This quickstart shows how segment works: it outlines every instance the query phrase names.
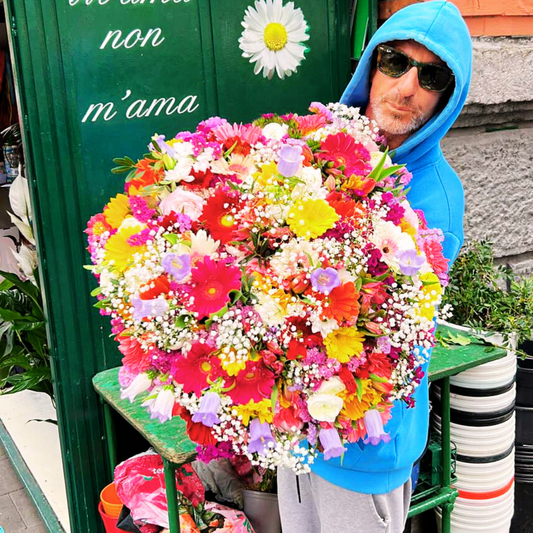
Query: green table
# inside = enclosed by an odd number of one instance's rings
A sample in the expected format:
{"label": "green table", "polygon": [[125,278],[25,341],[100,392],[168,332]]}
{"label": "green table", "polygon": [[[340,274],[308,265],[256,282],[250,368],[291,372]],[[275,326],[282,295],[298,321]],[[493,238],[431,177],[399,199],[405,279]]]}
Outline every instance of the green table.
{"label": "green table", "polygon": [[[93,379],[93,384],[103,403],[106,427],[106,438],[109,456],[111,480],[117,463],[115,440],[111,409],[116,411],[144,437],[163,458],[169,513],[170,533],[180,533],[175,479],[175,472],[181,465],[193,461],[196,455],[196,445],[187,436],[185,423],[179,416],[161,425],[158,419],[152,420],[139,401],[133,403],[120,399],[120,387],[118,381],[118,367],[97,374]],[[458,491],[452,487],[450,423],[450,376],[476,366],[505,356],[506,351],[498,348],[486,353],[484,346],[471,337],[472,343],[464,347],[456,345],[447,347],[438,346],[434,349],[429,370],[429,381],[441,380],[442,434],[442,472],[439,490],[428,499],[417,503],[412,506],[409,513],[410,517],[438,506],[442,507],[442,533],[450,533],[450,517]],[[445,333],[448,328],[439,325],[439,331]]]}

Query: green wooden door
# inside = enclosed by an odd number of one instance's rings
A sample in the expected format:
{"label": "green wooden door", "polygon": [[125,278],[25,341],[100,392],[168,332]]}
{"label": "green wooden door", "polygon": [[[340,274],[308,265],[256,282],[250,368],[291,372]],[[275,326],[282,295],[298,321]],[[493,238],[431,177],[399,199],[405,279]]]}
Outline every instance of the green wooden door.
{"label": "green wooden door", "polygon": [[254,0],[5,0],[15,64],[27,162],[35,213],[36,230],[52,353],[59,421],[72,531],[94,532],[103,530],[96,509],[100,489],[108,482],[102,414],[90,380],[96,372],[118,365],[121,357],[110,335],[109,321],[99,316],[88,293],[96,284],[82,265],[88,263],[83,232],[87,219],[123,188],[123,180],[111,174],[112,158],[121,155],[141,156],[152,133],[174,135],[177,131],[192,128],[201,120],[217,113],[235,121],[248,120],[263,112],[305,111],[311,100],[337,101],[350,75],[349,0],[295,0],[294,9],[300,9],[308,27],[307,52],[296,72],[282,80],[276,75],[270,79],[254,74],[254,66],[242,54],[239,44],[246,9],[254,4]]}

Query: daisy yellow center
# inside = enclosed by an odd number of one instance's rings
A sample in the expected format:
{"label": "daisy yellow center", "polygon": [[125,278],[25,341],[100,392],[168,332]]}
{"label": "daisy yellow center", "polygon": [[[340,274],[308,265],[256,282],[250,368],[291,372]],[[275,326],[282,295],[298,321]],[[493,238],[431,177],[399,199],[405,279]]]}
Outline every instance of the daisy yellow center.
{"label": "daisy yellow center", "polygon": [[222,217],[220,221],[221,223],[224,227],[230,227],[234,225],[234,217],[231,215],[227,214]]}
{"label": "daisy yellow center", "polygon": [[264,31],[264,42],[268,49],[275,52],[279,51],[283,49],[287,43],[288,39],[288,35],[286,30],[284,26],[280,23],[269,23],[266,27]]}
{"label": "daisy yellow center", "polygon": [[202,372],[207,373],[211,372],[212,366],[209,362],[205,361],[201,364],[201,368]]}
{"label": "daisy yellow center", "polygon": [[211,288],[207,289],[207,293],[210,295],[214,295],[218,293],[217,288],[213,287],[209,287]]}

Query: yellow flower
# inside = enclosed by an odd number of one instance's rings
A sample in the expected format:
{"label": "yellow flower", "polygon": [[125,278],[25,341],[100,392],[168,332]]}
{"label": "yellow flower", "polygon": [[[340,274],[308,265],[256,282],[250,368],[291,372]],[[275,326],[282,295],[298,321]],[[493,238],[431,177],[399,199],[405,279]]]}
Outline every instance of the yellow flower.
{"label": "yellow flower", "polygon": [[248,426],[251,417],[258,418],[262,424],[265,422],[271,423],[273,419],[273,414],[271,408],[271,400],[265,399],[256,404],[252,399],[247,404],[235,406],[235,409],[239,415],[243,417],[242,423],[246,426]]}
{"label": "yellow flower", "polygon": [[278,171],[276,162],[269,162],[271,163],[266,163],[261,167],[260,171],[253,174],[253,176],[255,179],[255,183],[261,188],[265,188],[270,185],[274,185],[279,182],[278,175]]}
{"label": "yellow flower", "polygon": [[105,262],[114,261],[114,267],[121,272],[125,271],[131,263],[135,254],[143,254],[147,249],[145,245],[136,246],[128,244],[128,239],[141,231],[142,227],[138,225],[127,225],[121,229],[115,234],[109,238],[105,245]]}
{"label": "yellow flower", "polygon": [[355,421],[363,418],[366,411],[378,404],[381,400],[381,393],[373,388],[370,379],[362,379],[357,383],[362,387],[361,398],[360,400],[357,392],[351,394],[344,390],[340,395],[344,401],[344,407],[340,413]]}
{"label": "yellow flower", "polygon": [[325,200],[319,199],[314,200],[310,199],[297,201],[290,209],[287,218],[287,222],[292,231],[299,237],[310,238],[316,238],[322,235],[328,230],[334,227],[335,223],[340,217],[336,212]]}
{"label": "yellow flower", "polygon": [[237,376],[240,371],[245,369],[246,363],[249,359],[249,357],[242,359],[236,360],[236,351],[231,347],[228,354],[222,350],[218,356],[221,362],[221,365],[224,371],[230,376]]}
{"label": "yellow flower", "polygon": [[346,363],[354,356],[358,356],[362,353],[365,336],[354,328],[352,327],[346,327],[342,328],[339,328],[328,334],[324,341],[328,357],[337,359],[340,363]]}
{"label": "yellow flower", "polygon": [[128,196],[119,193],[115,198],[111,199],[105,208],[103,213],[108,224],[115,229],[119,228],[126,217],[131,214]]}
{"label": "yellow flower", "polygon": [[421,294],[418,301],[420,307],[417,311],[417,315],[425,318],[428,320],[432,320],[435,313],[435,308],[438,304],[443,290],[438,277],[433,273],[424,273],[419,276],[420,279],[424,284],[421,290]]}

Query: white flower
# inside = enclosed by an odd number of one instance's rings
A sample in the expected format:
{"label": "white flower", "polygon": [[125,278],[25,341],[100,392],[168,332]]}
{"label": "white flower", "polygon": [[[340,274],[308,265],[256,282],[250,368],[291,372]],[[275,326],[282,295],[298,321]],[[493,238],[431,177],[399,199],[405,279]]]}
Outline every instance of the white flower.
{"label": "white flower", "polygon": [[301,43],[309,39],[307,23],[300,8],[294,8],[294,3],[290,2],[283,6],[283,0],[256,0],[253,7],[247,7],[242,25],[245,28],[239,40],[239,46],[243,52],[243,57],[249,58],[251,63],[255,63],[254,72],[257,76],[263,70],[263,76],[271,79],[275,72],[282,79],[296,71],[304,58],[307,47]]}
{"label": "white flower", "polygon": [[[371,158],[369,162],[372,168],[374,169],[379,163],[383,157],[385,153],[378,151],[374,151],[370,153]],[[392,161],[388,154],[385,158],[384,168],[386,168],[392,166]]]}
{"label": "white flower", "polygon": [[9,201],[14,214],[8,212],[13,223],[30,243],[36,245],[31,225],[32,221],[32,211],[28,183],[27,179],[19,175],[11,185],[9,193]]}
{"label": "white flower", "polygon": [[338,376],[334,376],[322,383],[316,393],[327,394],[333,394],[335,395],[345,390],[346,388],[344,384]]}
{"label": "white flower", "polygon": [[131,402],[133,402],[137,395],[148,390],[152,384],[152,380],[148,376],[146,373],[139,373],[133,380],[129,386],[121,391],[121,399],[127,399]]}
{"label": "white flower", "polygon": [[213,254],[219,249],[220,241],[216,241],[209,236],[205,230],[199,230],[196,234],[192,233],[191,236],[191,246],[190,251],[192,258],[198,259],[203,257],[207,255],[211,256]]}
{"label": "white flower", "polygon": [[288,124],[279,124],[274,122],[266,125],[263,129],[263,134],[265,138],[272,140],[281,140],[288,132]]}
{"label": "white flower", "polygon": [[202,213],[203,209],[204,201],[201,197],[194,193],[179,187],[162,200],[159,207],[164,215],[168,215],[172,212],[183,213],[189,216],[192,221],[196,221]]}
{"label": "white flower", "polygon": [[321,320],[319,313],[311,313],[309,318],[311,322],[312,328],[312,333],[320,333],[324,339],[328,334],[334,331],[340,327],[336,320],[332,319]]}
{"label": "white flower", "polygon": [[14,251],[12,252],[18,263],[18,265],[21,270],[26,278],[35,284],[34,272],[37,267],[37,255],[36,251],[32,249],[25,245],[22,245],[18,253]]}
{"label": "white flower", "polygon": [[327,196],[328,192],[322,185],[322,175],[320,169],[312,167],[303,167],[297,177],[304,183],[298,183],[294,188],[291,194],[292,200],[300,199],[304,197],[320,198],[323,199]]}
{"label": "white flower", "polygon": [[193,167],[194,161],[191,157],[185,157],[179,159],[173,169],[165,171],[165,180],[172,182],[178,183],[182,181],[189,182],[194,181],[194,176],[191,176],[190,174]]}
{"label": "white flower", "polygon": [[398,263],[395,256],[401,251],[415,249],[415,243],[409,234],[402,232],[401,228],[397,226],[391,221],[379,222],[375,226],[374,234],[370,237],[370,241],[381,251],[384,261],[390,266],[397,267]]}
{"label": "white flower", "polygon": [[311,416],[316,420],[324,422],[334,422],[337,416],[340,412],[343,406],[343,399],[333,394],[317,393],[309,396],[307,403],[308,410]]}

